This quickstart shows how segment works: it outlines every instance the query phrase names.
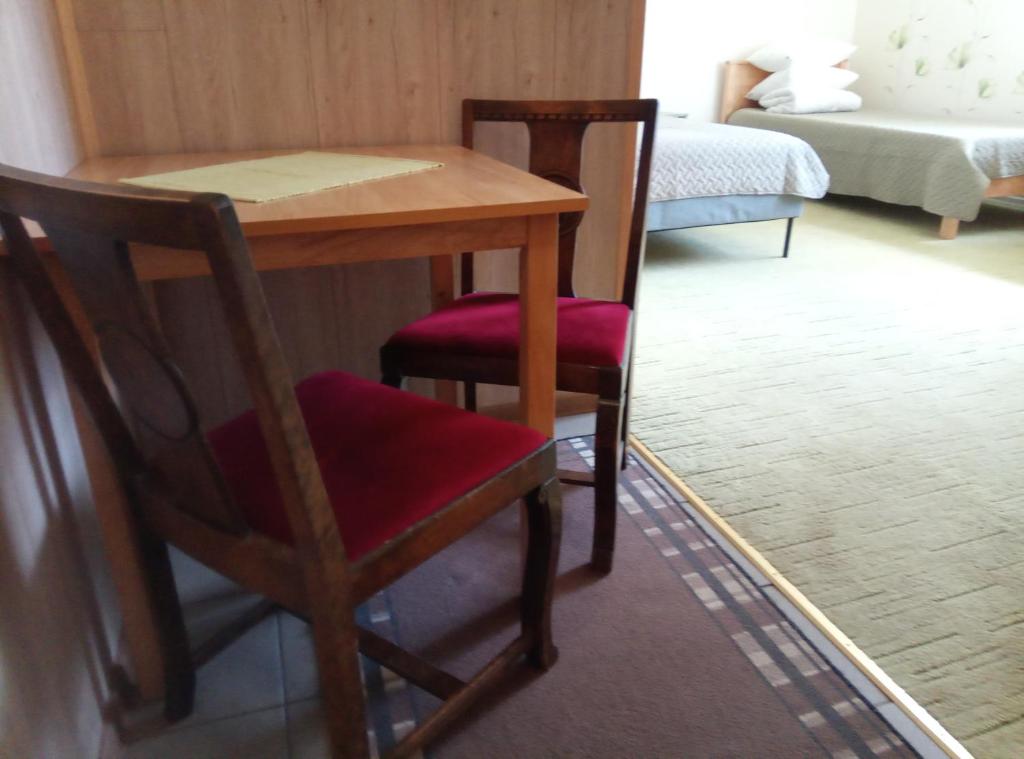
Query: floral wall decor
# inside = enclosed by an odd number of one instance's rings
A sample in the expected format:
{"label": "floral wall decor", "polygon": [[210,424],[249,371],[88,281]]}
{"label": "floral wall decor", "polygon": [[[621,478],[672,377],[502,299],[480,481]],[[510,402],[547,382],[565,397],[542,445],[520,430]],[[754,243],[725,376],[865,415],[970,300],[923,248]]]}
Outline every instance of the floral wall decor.
{"label": "floral wall decor", "polygon": [[859,0],[855,38],[858,49],[851,61],[851,68],[861,74],[861,79],[854,87],[864,98],[866,106],[920,113],[1024,123],[1024,43],[1020,40],[1024,24],[1024,0]]}

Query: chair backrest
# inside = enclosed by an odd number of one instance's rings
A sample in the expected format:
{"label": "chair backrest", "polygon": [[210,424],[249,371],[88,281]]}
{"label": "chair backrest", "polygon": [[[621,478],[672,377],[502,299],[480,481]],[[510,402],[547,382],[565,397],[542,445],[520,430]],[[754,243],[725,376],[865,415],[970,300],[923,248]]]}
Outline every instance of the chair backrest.
{"label": "chair backrest", "polygon": [[[206,253],[236,350],[241,361],[296,540],[310,538],[314,532],[336,528],[300,414],[291,381],[233,205],[223,195],[156,192],[61,179],[0,165],[0,223],[15,276],[24,286],[56,348],[66,372],[76,384],[113,459],[132,506],[144,510],[149,499],[157,499],[225,533],[242,535],[249,530],[216,467],[197,412],[197,406],[156,324],[133,268],[129,243]],[[42,227],[56,255],[39,253],[21,219],[33,220]],[[93,355],[97,349],[114,388],[112,393]],[[95,346],[78,325],[88,325],[97,338]]]}
{"label": "chair backrest", "polygon": [[[631,307],[635,306],[637,284],[643,256],[648,189],[658,104],[656,99],[563,101],[557,100],[513,101],[468,99],[463,101],[463,146],[473,148],[474,129],[476,122],[521,122],[526,124],[529,132],[529,172],[581,193],[581,165],[584,134],[591,123],[640,123],[643,127],[633,197],[622,300]],[[559,296],[574,297],[573,274],[578,229],[585,212],[564,213],[559,220],[559,249],[558,292]],[[473,291],[473,272],[472,253],[462,255],[461,266],[462,293],[466,294]]]}

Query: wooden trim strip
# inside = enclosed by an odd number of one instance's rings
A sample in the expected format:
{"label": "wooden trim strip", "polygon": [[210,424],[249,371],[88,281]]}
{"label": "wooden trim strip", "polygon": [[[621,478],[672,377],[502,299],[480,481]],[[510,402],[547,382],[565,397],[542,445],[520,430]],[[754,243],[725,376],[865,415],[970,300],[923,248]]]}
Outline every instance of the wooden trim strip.
{"label": "wooden trim strip", "polygon": [[100,143],[79,37],[71,0],[53,0],[58,23],[68,79],[76,115],[79,135],[85,159],[96,156],[100,154]]}
{"label": "wooden trim strip", "polygon": [[759,552],[740,535],[677,475],[634,435],[629,436],[629,446],[672,486],[706,519],[792,603],[866,676],[933,741],[950,757],[958,759],[971,759],[972,755],[934,718],[858,647],[794,585],[790,582]]}
{"label": "wooden trim strip", "polygon": [[[618,241],[616,251],[616,277],[612,299],[618,299],[622,294],[627,266],[634,198],[634,183],[636,171],[636,154],[639,124],[630,124],[624,148],[619,185],[620,200]],[[628,40],[627,59],[628,73],[626,98],[640,98],[643,50],[646,9],[646,0],[632,0],[630,11],[630,26]]]}

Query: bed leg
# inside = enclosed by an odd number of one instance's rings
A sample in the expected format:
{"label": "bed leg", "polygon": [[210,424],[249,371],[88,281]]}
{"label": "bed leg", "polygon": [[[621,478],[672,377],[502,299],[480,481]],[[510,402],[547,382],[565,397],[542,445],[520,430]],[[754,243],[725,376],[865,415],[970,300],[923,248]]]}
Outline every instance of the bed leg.
{"label": "bed leg", "polygon": [[787,220],[787,224],[782,258],[788,258],[793,226],[794,225],[795,217],[789,217]]}
{"label": "bed leg", "polygon": [[960,220],[954,217],[944,216],[941,220],[939,230],[939,237],[944,240],[951,240],[957,237]]}

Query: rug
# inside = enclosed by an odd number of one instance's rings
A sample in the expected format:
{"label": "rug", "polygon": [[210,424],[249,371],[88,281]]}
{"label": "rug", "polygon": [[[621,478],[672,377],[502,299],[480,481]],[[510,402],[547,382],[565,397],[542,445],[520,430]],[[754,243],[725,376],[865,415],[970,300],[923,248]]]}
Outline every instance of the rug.
{"label": "rug", "polygon": [[[525,668],[424,754],[429,758],[762,756],[907,757],[916,755],[784,617],[759,587],[719,548],[683,508],[682,502],[634,459],[622,480],[616,569],[603,579],[588,568],[592,491],[566,486],[562,553],[554,616],[559,662],[545,675]],[[506,512],[372,600],[362,613],[375,630],[460,675],[469,676],[518,632],[516,600],[518,525],[515,509]],[[385,751],[440,703],[369,660],[363,660],[375,749]],[[593,465],[591,438],[580,438],[560,444],[560,466],[581,470]]]}
{"label": "rug", "polygon": [[[891,727],[906,722],[895,706],[854,671],[837,651],[815,647],[822,640],[755,569],[746,570],[705,530],[701,515],[632,456],[621,481],[615,571],[606,577],[589,568],[593,494],[587,487],[564,487],[563,535],[553,620],[559,659],[546,674],[523,664],[422,754],[429,759],[552,757],[665,757],[912,757],[919,738],[906,730],[906,740]],[[126,721],[127,759],[227,759],[323,759],[329,752],[309,625],[280,611],[256,625],[198,670],[195,710],[189,718],[168,727],[160,717],[159,703]],[[511,506],[359,608],[359,623],[466,678],[518,633],[520,557],[519,510]],[[362,660],[368,727],[374,756],[385,753],[438,706],[438,701],[367,658]],[[176,578],[193,642],[201,641],[260,599],[173,550]],[[593,465],[592,437],[559,442],[560,467],[585,471]]]}
{"label": "rug", "polygon": [[633,432],[954,735],[979,757],[1018,757],[1024,741],[1024,241],[1024,215],[991,206],[953,242],[937,240],[935,218],[921,212],[850,199],[811,203],[795,229],[791,259],[779,259],[784,223],[774,222],[651,234],[642,289]]}

